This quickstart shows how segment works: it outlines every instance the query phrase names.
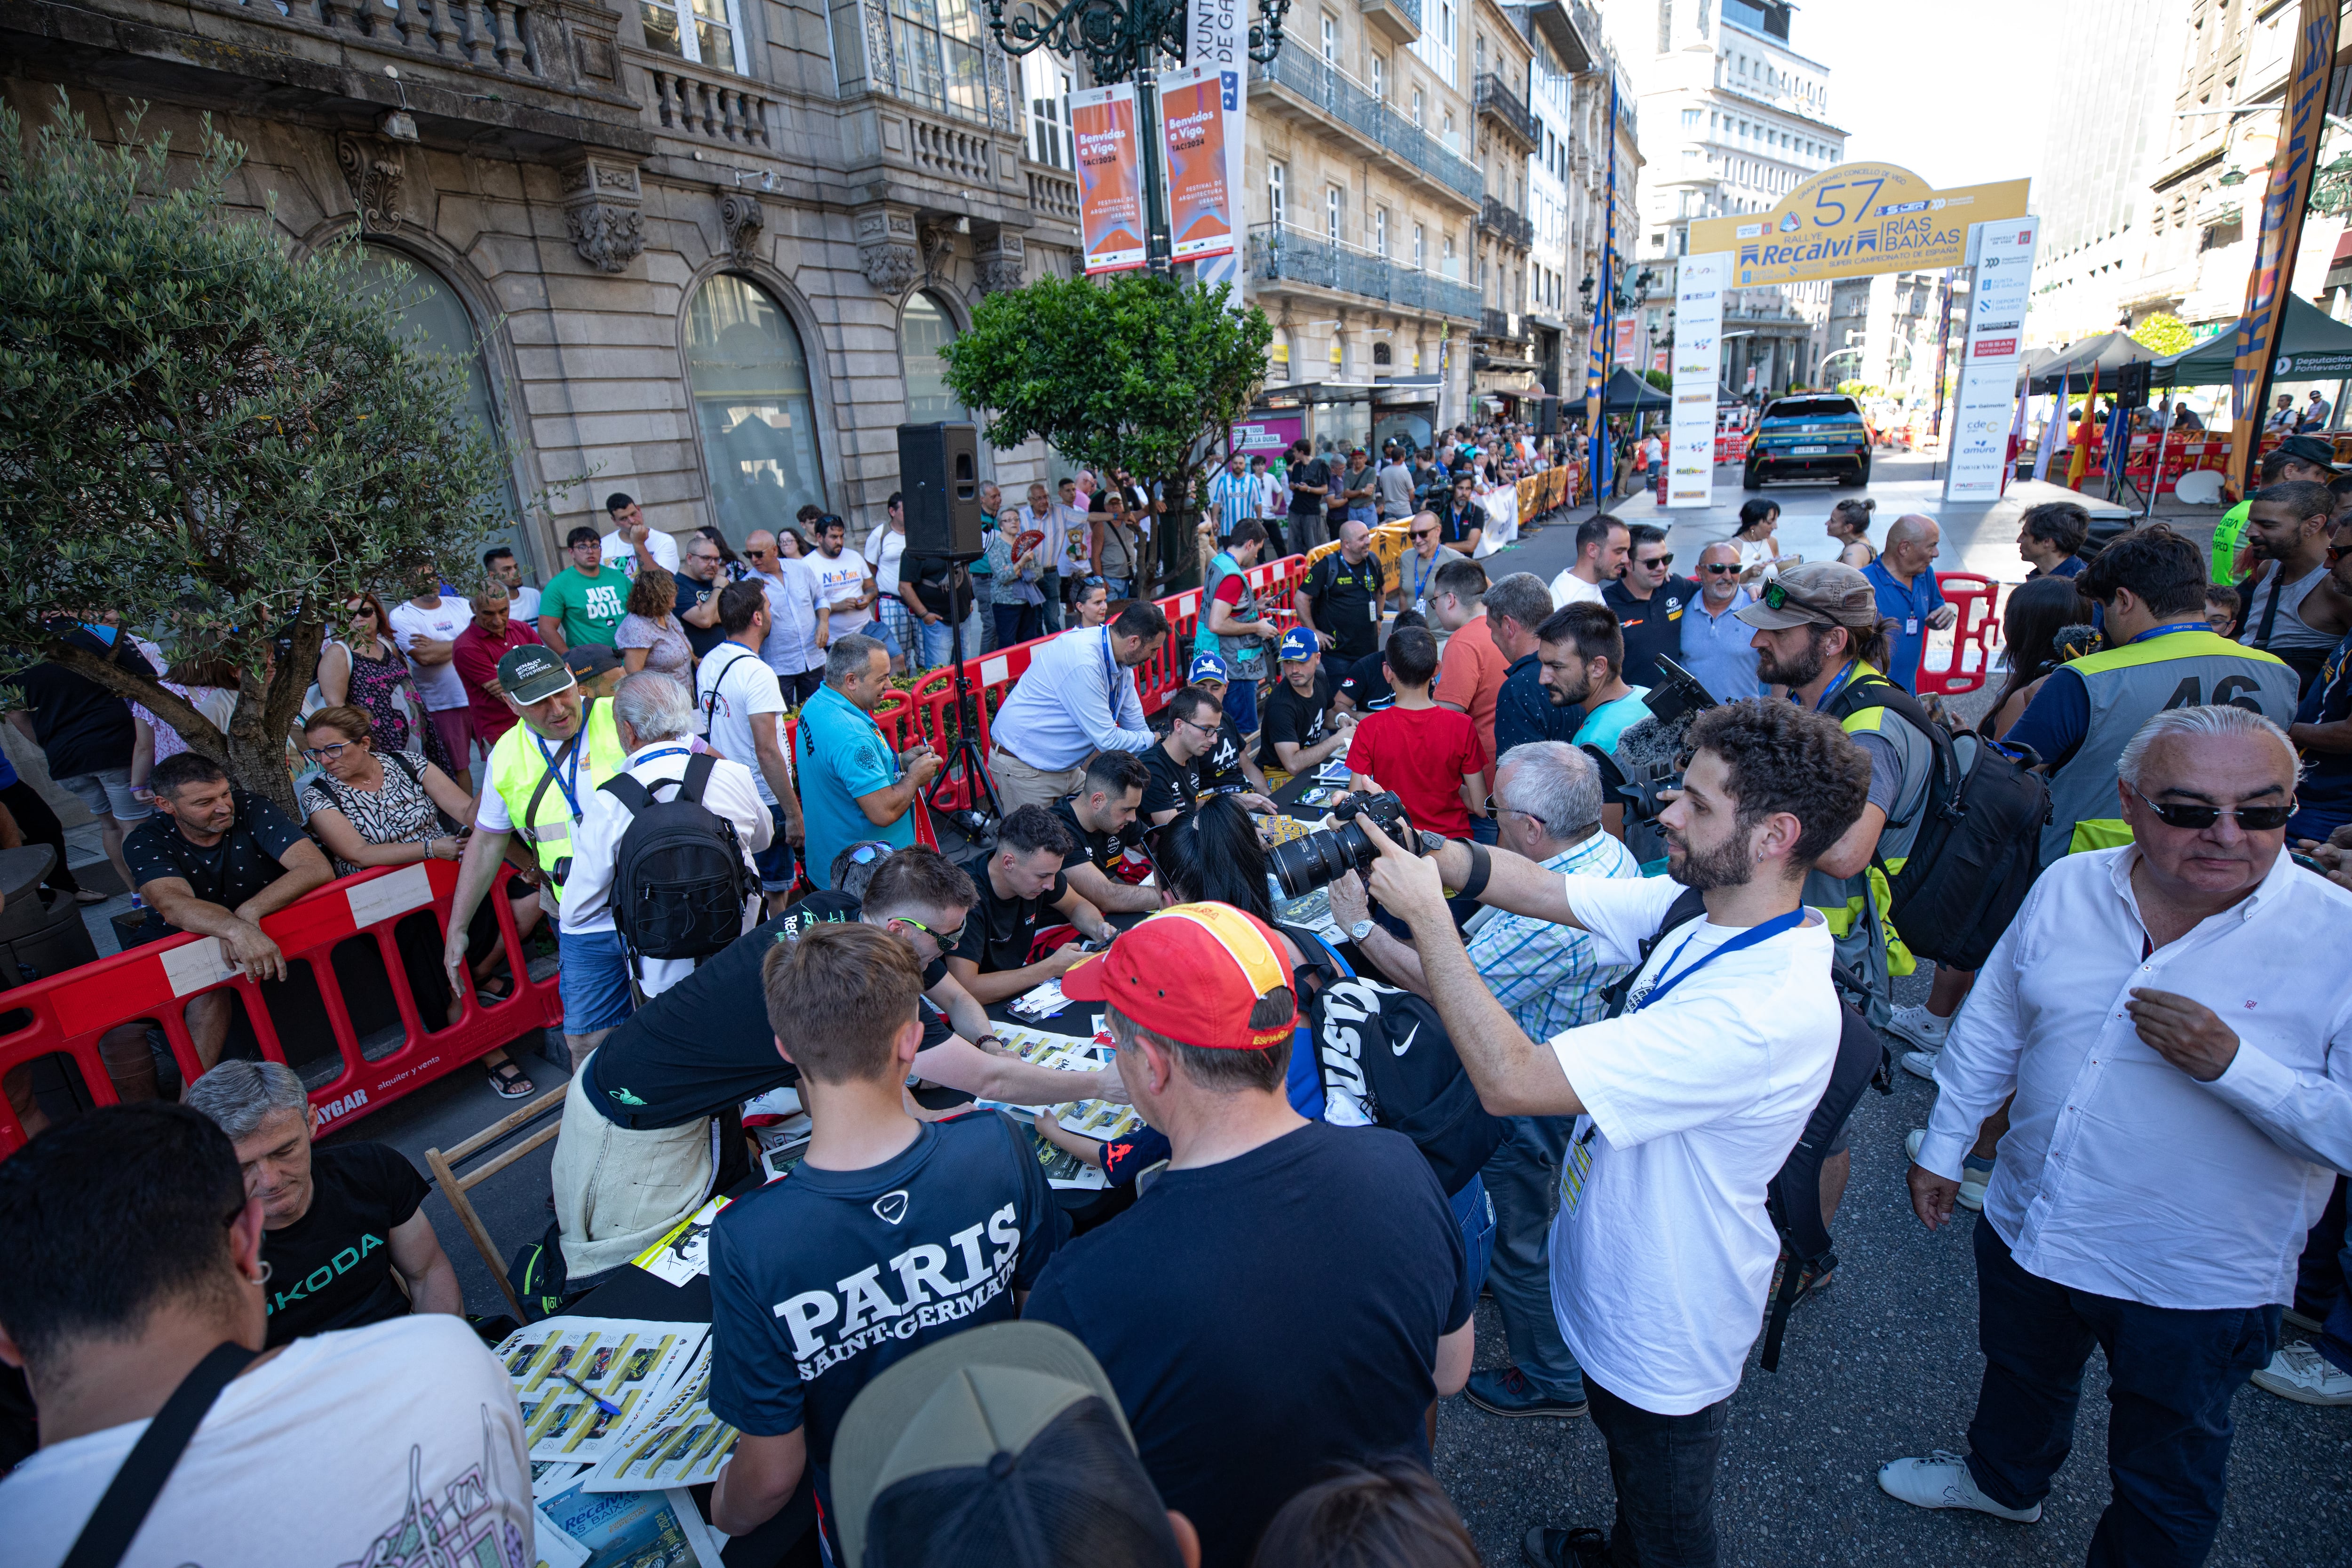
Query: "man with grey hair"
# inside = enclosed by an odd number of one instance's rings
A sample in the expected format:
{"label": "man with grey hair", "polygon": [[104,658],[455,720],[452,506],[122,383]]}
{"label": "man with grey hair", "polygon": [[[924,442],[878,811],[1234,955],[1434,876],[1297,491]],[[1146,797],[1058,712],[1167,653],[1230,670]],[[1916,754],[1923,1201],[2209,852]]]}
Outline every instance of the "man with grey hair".
{"label": "man with grey hair", "polygon": [[[566,970],[583,963],[595,972],[590,976],[569,974],[567,984],[586,979],[599,993],[613,987],[625,1004],[631,999],[631,965],[612,915],[617,853],[635,813],[608,781],[583,797],[582,820],[573,836],[573,862],[563,893],[561,928]],[[647,669],[621,680],[614,700],[617,733],[626,759],[615,777],[635,778],[654,800],[684,799],[683,784],[691,762],[695,708],[687,688],[669,676]],[[774,822],[749,768],[731,759],[715,755],[698,804],[733,826],[750,878],[761,877],[753,856],[770,845]],[[651,997],[693,971],[696,960],[645,958],[635,964],[635,994]],[[574,1068],[610,1032],[609,1027],[566,1038]],[[746,903],[743,930],[760,919],[757,903]],[[614,1021],[630,1010],[622,1005]]]}
{"label": "man with grey hair", "polygon": [[414,1311],[463,1314],[463,1290],[421,1204],[431,1187],[401,1153],[385,1144],[363,1142],[314,1148],[320,1118],[296,1072],[280,1062],[234,1059],[212,1068],[189,1087],[184,1102],[217,1124],[234,1145],[247,1196],[262,1205],[267,1345],[275,1347],[301,1337],[383,1321]]}
{"label": "man with grey hair", "polygon": [[890,661],[887,650],[876,639],[854,635],[836,639],[827,653],[823,686],[803,710],[793,742],[807,836],[805,855],[811,868],[830,868],[834,856],[853,843],[875,838],[902,849],[914,844],[911,809],[918,795],[940,773],[940,760],[919,742],[901,757],[882,734],[871,714],[889,687]]}
{"label": "man with grey hair", "polygon": [[1548,741],[1571,742],[1585,718],[1582,706],[1554,707],[1543,685],[1538,630],[1556,608],[1548,586],[1540,576],[1524,572],[1508,575],[1490,585],[1485,597],[1487,627],[1495,644],[1508,662],[1495,713],[1494,754],[1499,757],[1521,745]]}
{"label": "man with grey hair", "polygon": [[1934,1068],[1939,1096],[1907,1175],[1914,1209],[1931,1230],[1950,1219],[1965,1155],[1983,1121],[2012,1094],[2008,1131],[1973,1235],[1986,1368],[1965,1457],[1939,1451],[1883,1467],[1881,1487],[1921,1508],[1964,1508],[2032,1523],[2067,1451],[2092,1344],[2105,1350],[2110,1379],[2107,1459],[2114,1491],[2089,1548],[2093,1561],[2198,1563],[2210,1549],[2222,1515],[2233,1394],[2251,1377],[2324,1395],[2329,1380],[2303,1346],[2278,1352],[2282,1308],[2295,1286],[2296,1258],[2352,1147],[2352,970],[2311,961],[2312,938],[2352,921],[2352,895],[2283,853],[2299,766],[2283,731],[2249,709],[2218,704],[2168,710],[2146,721],[2121,751],[2116,794],[2130,841],[2067,856],[2048,866],[1982,969]]}
{"label": "man with grey hair", "polygon": [[[1551,1303],[1548,1241],[1572,1117],[1521,1116],[1506,1119],[1511,1133],[1482,1171],[1496,1214],[1495,1250],[1486,1277],[1503,1320],[1512,1360],[1503,1366],[1472,1373],[1466,1393],[1477,1406],[1498,1415],[1573,1417],[1587,1413],[1581,1373],[1561,1335]],[[1493,790],[1500,846],[1561,875],[1637,879],[1641,867],[1619,839],[1601,830],[1602,786],[1595,763],[1573,744],[1550,741],[1517,745],[1502,756]],[[1468,956],[1477,973],[1530,1038],[1544,1039],[1600,1018],[1606,1008],[1602,994],[1626,969],[1599,962],[1594,936],[1580,927],[1487,908],[1471,918]],[[1329,886],[1333,918],[1348,927],[1360,952],[1394,983],[1425,997],[1429,994],[1417,951],[1371,921],[1362,883],[1352,871]]]}

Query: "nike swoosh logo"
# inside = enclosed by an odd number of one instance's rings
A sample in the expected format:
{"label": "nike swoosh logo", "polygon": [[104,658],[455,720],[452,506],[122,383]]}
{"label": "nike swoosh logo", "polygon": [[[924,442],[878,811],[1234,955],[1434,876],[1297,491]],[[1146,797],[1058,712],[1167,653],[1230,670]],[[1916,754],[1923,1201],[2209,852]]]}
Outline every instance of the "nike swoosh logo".
{"label": "nike swoosh logo", "polygon": [[1394,1056],[1402,1057],[1409,1050],[1418,1032],[1418,1021],[1402,1041],[1391,1047]]}

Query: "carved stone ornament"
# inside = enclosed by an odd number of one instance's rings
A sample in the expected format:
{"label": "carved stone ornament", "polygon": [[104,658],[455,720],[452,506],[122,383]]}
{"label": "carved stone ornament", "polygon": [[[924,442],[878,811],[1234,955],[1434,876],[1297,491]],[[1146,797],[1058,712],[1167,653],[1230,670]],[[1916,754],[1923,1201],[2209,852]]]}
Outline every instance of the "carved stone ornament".
{"label": "carved stone ornament", "polygon": [[975,228],[975,274],[979,291],[983,295],[1021,288],[1025,280],[1025,241],[1018,232],[997,226]]}
{"label": "carved stone ornament", "polygon": [[406,172],[396,150],[376,140],[342,135],[336,142],[336,155],[354,202],[362,232],[383,233],[396,229],[404,219],[399,205],[399,192]]}
{"label": "carved stone ornament", "polygon": [[923,261],[918,250],[916,226],[911,214],[888,208],[868,208],[857,214],[857,239],[861,269],[871,286],[886,298],[903,296],[923,272]]}
{"label": "carved stone ornament", "polygon": [[622,272],[645,248],[640,191],[635,167],[625,163],[601,162],[592,156],[565,170],[566,193],[563,201],[568,234],[578,255],[608,275]]}
{"label": "carved stone ornament", "polygon": [[923,261],[923,270],[926,279],[940,279],[953,264],[954,228],[944,222],[923,225],[919,231]]}
{"label": "carved stone ornament", "polygon": [[739,262],[749,263],[756,259],[764,236],[765,213],[762,205],[756,197],[738,192],[721,195],[719,215],[728,249]]}

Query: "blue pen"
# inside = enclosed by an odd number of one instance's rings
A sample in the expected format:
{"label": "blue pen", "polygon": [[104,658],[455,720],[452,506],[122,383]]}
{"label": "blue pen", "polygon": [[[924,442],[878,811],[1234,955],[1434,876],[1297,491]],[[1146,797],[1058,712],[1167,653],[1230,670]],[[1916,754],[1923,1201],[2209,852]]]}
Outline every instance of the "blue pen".
{"label": "blue pen", "polygon": [[623,1413],[621,1406],[596,1394],[567,1371],[558,1369],[557,1374],[590,1398],[607,1415],[617,1416]]}

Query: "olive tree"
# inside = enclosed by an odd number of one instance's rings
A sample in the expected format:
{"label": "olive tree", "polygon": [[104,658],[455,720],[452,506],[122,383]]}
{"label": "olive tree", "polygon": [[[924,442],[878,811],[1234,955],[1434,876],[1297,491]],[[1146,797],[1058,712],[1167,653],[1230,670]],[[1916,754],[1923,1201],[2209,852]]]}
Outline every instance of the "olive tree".
{"label": "olive tree", "polygon": [[[509,521],[505,450],[468,411],[465,366],[421,347],[370,279],[357,243],[340,243],[292,259],[267,223],[229,212],[224,196],[243,153],[205,123],[193,155],[171,160],[165,137],[101,145],[60,98],[52,122],[28,142],[16,117],[0,106],[0,642],[14,670],[48,659],[145,706],[247,787],[292,807],[286,741],[315,668],[328,615],[362,584],[405,592]],[[109,613],[159,641],[170,658],[217,654],[238,669],[242,697],[226,733],[160,682],[66,643],[64,633]]]}

